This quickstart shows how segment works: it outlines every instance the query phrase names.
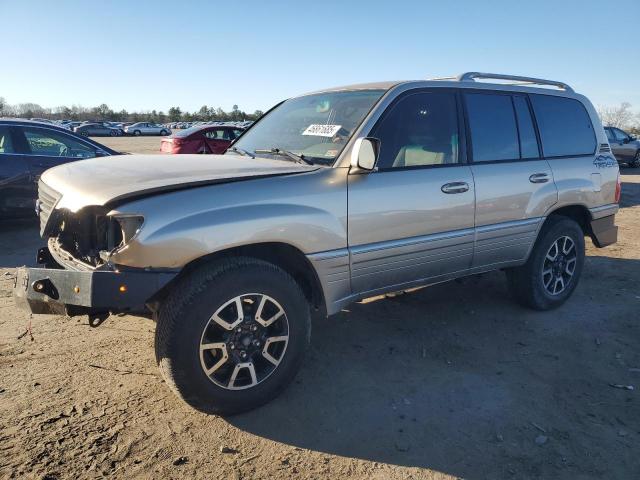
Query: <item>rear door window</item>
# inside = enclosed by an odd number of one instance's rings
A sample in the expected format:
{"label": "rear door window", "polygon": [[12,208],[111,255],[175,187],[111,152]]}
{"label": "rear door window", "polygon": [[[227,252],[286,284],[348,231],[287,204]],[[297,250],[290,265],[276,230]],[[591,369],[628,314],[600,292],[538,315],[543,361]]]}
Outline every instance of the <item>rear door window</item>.
{"label": "rear door window", "polygon": [[611,129],[609,128],[605,128],[605,131],[608,141],[611,142],[615,141],[615,137]]}
{"label": "rear door window", "polygon": [[577,156],[594,154],[596,146],[596,139],[592,123],[587,112],[582,103],[574,99],[547,95],[531,94],[530,97],[539,129],[544,155],[548,157]]}
{"label": "rear door window", "polygon": [[15,152],[10,132],[9,127],[4,126],[0,126],[0,154],[6,154]]}
{"label": "rear door window", "polygon": [[471,140],[472,157],[474,162],[503,161],[520,159],[519,141],[514,109],[510,95],[477,93],[467,93],[465,97]]}
{"label": "rear door window", "polygon": [[[216,140],[221,140],[225,139],[225,134],[226,130],[222,129],[214,129],[216,130],[211,130],[207,132],[206,132],[205,136],[209,139]],[[228,138],[228,133],[227,136]]]}

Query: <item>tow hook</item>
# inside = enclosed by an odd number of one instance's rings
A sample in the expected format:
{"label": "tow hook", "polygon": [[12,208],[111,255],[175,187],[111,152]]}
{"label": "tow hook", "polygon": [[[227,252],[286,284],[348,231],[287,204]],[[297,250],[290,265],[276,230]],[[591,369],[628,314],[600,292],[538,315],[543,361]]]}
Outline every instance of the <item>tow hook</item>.
{"label": "tow hook", "polygon": [[32,287],[35,292],[45,295],[55,300],[59,299],[59,294],[56,288],[48,277],[43,279],[37,280],[32,283]]}

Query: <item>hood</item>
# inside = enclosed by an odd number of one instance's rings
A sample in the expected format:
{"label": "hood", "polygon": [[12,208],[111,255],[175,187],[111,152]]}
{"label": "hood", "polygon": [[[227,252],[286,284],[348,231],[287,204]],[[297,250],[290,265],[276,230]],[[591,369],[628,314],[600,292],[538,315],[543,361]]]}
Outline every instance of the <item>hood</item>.
{"label": "hood", "polygon": [[300,173],[317,170],[316,166],[301,165],[285,160],[261,158],[252,159],[246,156],[228,154],[224,155],[122,155],[101,157],[64,164],[48,170],[41,176],[41,181],[61,195],[57,208],[65,208],[75,212],[84,207],[91,205],[98,206],[125,199],[165,191],[189,188],[211,184],[270,176]]}

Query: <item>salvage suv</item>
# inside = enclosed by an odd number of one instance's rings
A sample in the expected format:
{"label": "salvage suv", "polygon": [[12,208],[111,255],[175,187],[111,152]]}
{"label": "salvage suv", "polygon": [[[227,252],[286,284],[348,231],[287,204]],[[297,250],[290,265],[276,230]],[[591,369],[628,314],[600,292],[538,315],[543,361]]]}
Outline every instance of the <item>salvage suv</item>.
{"label": "salvage suv", "polygon": [[586,235],[599,248],[615,242],[620,183],[618,167],[593,104],[564,83],[525,77],[471,72],[449,79],[364,84],[309,93],[278,104],[252,126],[222,155],[128,156],[86,160],[50,169],[41,176],[38,205],[42,235],[49,243],[37,253],[42,268],[19,268],[14,292],[17,302],[33,313],[88,315],[91,323],[117,312],[147,315],[157,320],[155,347],[157,361],[167,383],[185,402],[206,413],[229,414],[249,410],[275,397],[295,377],[310,339],[311,312],[333,315],[350,303],[367,297],[498,269],[504,270],[513,296],[524,306],[543,311],[559,306],[573,294],[583,269]]}

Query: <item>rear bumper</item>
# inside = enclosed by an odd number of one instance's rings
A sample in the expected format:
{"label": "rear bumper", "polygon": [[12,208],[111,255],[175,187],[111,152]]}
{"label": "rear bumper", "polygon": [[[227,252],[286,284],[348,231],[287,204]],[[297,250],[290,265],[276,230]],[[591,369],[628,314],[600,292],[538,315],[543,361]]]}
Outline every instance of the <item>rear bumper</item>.
{"label": "rear bumper", "polygon": [[72,316],[76,315],[115,312],[143,313],[148,312],[146,305],[148,300],[173,278],[177,274],[169,272],[127,271],[123,272],[107,271],[75,271],[59,269],[21,267],[17,271],[13,292],[16,305],[34,314],[66,314]]}
{"label": "rear bumper", "polygon": [[592,238],[596,246],[600,248],[613,244],[617,242],[617,236],[618,228],[615,224],[615,215],[609,215],[604,217],[592,220],[591,225]]}

